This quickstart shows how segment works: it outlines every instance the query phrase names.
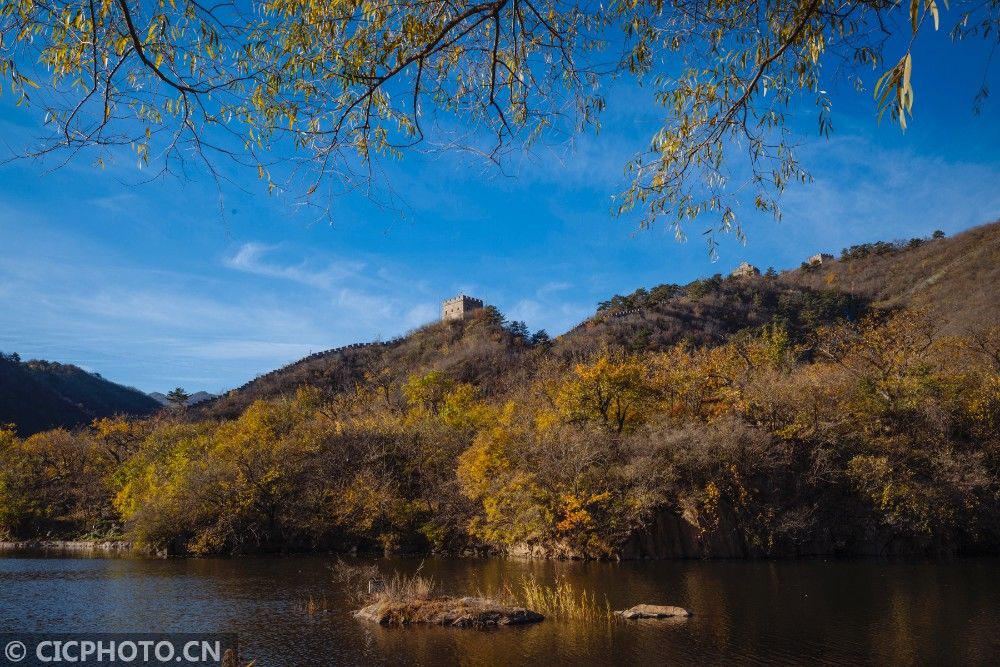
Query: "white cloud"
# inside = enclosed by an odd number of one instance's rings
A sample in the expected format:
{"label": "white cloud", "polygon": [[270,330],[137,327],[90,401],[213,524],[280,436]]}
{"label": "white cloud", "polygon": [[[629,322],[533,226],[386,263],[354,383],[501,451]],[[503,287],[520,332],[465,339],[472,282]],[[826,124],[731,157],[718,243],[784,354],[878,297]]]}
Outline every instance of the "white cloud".
{"label": "white cloud", "polygon": [[571,289],[573,285],[566,282],[550,282],[539,287],[536,293],[539,299],[557,292],[560,292]]}
{"label": "white cloud", "polygon": [[337,261],[318,266],[305,261],[293,264],[283,264],[273,261],[269,262],[264,258],[280,248],[277,246],[251,242],[243,244],[234,255],[226,259],[225,264],[230,268],[240,271],[257,275],[288,280],[320,289],[331,290],[346,280],[358,277],[365,267],[365,263],[352,261]]}
{"label": "white cloud", "polygon": [[872,239],[924,235],[939,226],[955,230],[990,221],[1000,213],[1000,166],[951,160],[918,154],[910,150],[880,148],[860,137],[844,137],[830,142],[824,151],[816,150],[808,158],[814,162],[822,161],[815,183],[790,192],[785,207],[793,223],[796,217],[810,225],[814,234],[845,241],[862,238]]}
{"label": "white cloud", "polygon": [[386,297],[349,288],[344,288],[338,291],[334,302],[337,307],[348,312],[353,316],[367,323],[384,323],[395,315],[396,309],[391,301]]}
{"label": "white cloud", "polygon": [[592,307],[557,297],[545,299],[524,299],[517,301],[507,314],[508,319],[524,321],[532,330],[545,329],[552,335],[561,334],[593,313]]}
{"label": "white cloud", "polygon": [[181,350],[188,355],[209,360],[222,359],[254,360],[297,359],[312,353],[324,350],[327,346],[320,344],[307,344],[272,341],[233,339],[225,339],[206,342],[194,345],[181,346]]}
{"label": "white cloud", "polygon": [[826,141],[814,142],[800,150],[799,158],[812,172],[815,182],[790,187],[781,200],[783,219],[779,224],[766,216],[745,215],[743,221],[749,240],[746,246],[739,245],[733,235],[721,236],[721,267],[734,266],[743,259],[779,268],[795,266],[809,255],[820,251],[838,253],[841,248],[857,243],[926,236],[938,228],[950,233],[995,220],[1000,214],[1000,166],[918,154],[908,148],[886,148],[861,135],[842,136]]}
{"label": "white cloud", "polygon": [[507,314],[508,319],[513,320],[520,320],[528,323],[533,322],[537,322],[541,317],[545,310],[544,306],[538,301],[531,299],[523,299],[515,303]]}
{"label": "white cloud", "polygon": [[131,192],[124,192],[110,195],[92,198],[89,202],[94,206],[110,213],[118,215],[125,215],[136,216],[138,211],[142,211],[142,201],[139,196]]}
{"label": "white cloud", "polygon": [[409,308],[402,319],[407,328],[414,328],[431,322],[438,318],[440,313],[440,308],[437,304],[427,303],[419,303]]}

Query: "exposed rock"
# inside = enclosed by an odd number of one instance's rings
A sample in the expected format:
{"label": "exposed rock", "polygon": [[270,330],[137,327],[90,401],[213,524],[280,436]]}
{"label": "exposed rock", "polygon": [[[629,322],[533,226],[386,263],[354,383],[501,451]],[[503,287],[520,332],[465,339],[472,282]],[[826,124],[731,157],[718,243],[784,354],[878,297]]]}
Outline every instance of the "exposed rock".
{"label": "exposed rock", "polygon": [[507,606],[486,598],[466,597],[459,598],[449,597],[438,597],[427,599],[383,600],[369,605],[354,613],[354,617],[384,625],[405,625],[419,623],[456,627],[472,627],[477,628],[534,623],[545,619],[542,615],[530,610],[519,607]]}
{"label": "exposed rock", "polygon": [[697,525],[697,518],[680,514],[669,508],[657,513],[646,527],[633,533],[620,547],[619,555],[622,560],[690,558],[729,558],[792,557],[838,555],[885,557],[893,556],[930,555],[941,552],[931,540],[895,535],[888,528],[870,523],[864,526],[839,525],[835,524],[814,529],[808,540],[782,543],[766,550],[748,543],[739,529],[739,521],[731,509],[720,502],[712,529],[702,531]]}
{"label": "exposed rock", "polygon": [[505,551],[506,555],[513,558],[540,559],[576,560],[587,558],[586,555],[571,547],[568,543],[561,541],[546,541],[548,542],[519,543],[512,546]]}
{"label": "exposed rock", "polygon": [[655,619],[678,618],[685,618],[692,615],[689,611],[681,607],[644,604],[639,604],[629,609],[620,611],[613,612],[619,616],[626,619]]}

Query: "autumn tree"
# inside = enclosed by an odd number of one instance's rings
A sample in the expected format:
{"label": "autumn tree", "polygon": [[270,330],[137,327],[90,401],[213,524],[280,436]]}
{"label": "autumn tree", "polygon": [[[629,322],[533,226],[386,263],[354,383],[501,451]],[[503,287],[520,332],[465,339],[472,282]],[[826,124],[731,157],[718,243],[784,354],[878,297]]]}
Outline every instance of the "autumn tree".
{"label": "autumn tree", "polygon": [[111,470],[111,459],[100,450],[85,432],[56,429],[35,434],[23,440],[15,438],[11,429],[0,428],[0,532],[16,537],[38,536],[50,531],[80,535],[103,535],[115,531],[115,514],[111,508],[109,490],[106,479]]}
{"label": "autumn tree", "polygon": [[455,382],[440,371],[434,370],[422,375],[411,375],[403,386],[402,391],[409,405],[412,410],[429,412],[436,415],[441,408],[447,395],[455,386]]}
{"label": "autumn tree", "polygon": [[962,343],[966,348],[974,353],[983,357],[990,364],[994,371],[1000,373],[1000,326],[995,325],[984,328],[975,328],[966,332],[966,336],[962,339]]}
{"label": "autumn tree", "polygon": [[98,418],[92,421],[91,426],[93,432],[92,438],[116,464],[122,464],[138,451],[153,425],[151,420],[130,419],[124,416]]}
{"label": "autumn tree", "polygon": [[[569,0],[488,0],[481,2],[263,0],[207,5],[196,1],[78,0],[1,0],[0,5],[0,72],[20,103],[31,102],[42,110],[52,138],[35,154],[96,148],[99,159],[118,156],[120,148],[135,150],[140,163],[176,171],[196,159],[218,177],[218,159],[230,159],[256,173],[271,188],[284,187],[288,170],[303,171],[308,195],[327,182],[352,183],[372,173],[371,162],[382,156],[397,157],[431,138],[502,160],[508,151],[536,140],[596,126],[605,104],[602,85],[623,74],[643,79],[663,122],[627,166],[630,182],[616,202],[621,212],[638,209],[646,226],[664,220],[680,232],[684,223],[707,213],[721,230],[740,229],[732,193],[746,191],[748,205],[778,215],[777,197],[789,183],[809,178],[794,154],[789,121],[798,104],[814,105],[821,136],[832,131],[830,90],[840,81],[875,98],[875,111],[904,127],[915,106],[913,44],[943,26],[955,40],[978,36],[996,40],[1000,2],[916,0],[912,2],[804,0],[738,3],[721,0],[630,0],[605,4]],[[732,172],[746,171],[748,188],[727,188]],[[455,123],[470,129],[455,138]]]}
{"label": "autumn tree", "polygon": [[238,419],[219,425],[208,423],[164,423],[150,433],[143,447],[127,465],[114,502],[135,540],[157,547],[172,543],[195,553],[234,551],[250,546],[266,545],[269,541],[294,539],[302,523],[293,517],[296,505],[308,517],[310,508],[301,501],[308,487],[302,482],[320,447],[322,430],[316,428],[309,395],[298,395],[296,399],[253,403]]}
{"label": "autumn tree", "polygon": [[590,363],[577,364],[572,375],[559,389],[555,401],[561,413],[568,421],[595,422],[619,434],[643,421],[656,397],[656,391],[651,378],[649,367],[640,358],[613,351],[604,351]]}

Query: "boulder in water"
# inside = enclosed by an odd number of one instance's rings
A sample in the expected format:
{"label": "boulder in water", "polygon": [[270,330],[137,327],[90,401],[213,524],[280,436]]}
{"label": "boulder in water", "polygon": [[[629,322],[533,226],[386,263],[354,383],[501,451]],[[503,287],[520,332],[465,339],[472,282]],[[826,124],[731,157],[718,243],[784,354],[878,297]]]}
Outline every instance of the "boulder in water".
{"label": "boulder in water", "polygon": [[617,615],[625,619],[655,619],[678,618],[685,618],[691,616],[690,612],[683,608],[675,606],[654,605],[646,604],[639,604],[629,609],[613,612]]}

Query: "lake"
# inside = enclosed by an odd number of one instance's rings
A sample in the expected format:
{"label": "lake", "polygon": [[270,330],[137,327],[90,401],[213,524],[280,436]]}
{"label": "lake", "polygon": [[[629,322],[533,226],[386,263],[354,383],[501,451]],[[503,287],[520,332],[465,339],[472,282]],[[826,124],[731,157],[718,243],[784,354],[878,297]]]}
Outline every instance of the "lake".
{"label": "lake", "polygon": [[[238,632],[246,658],[256,658],[258,667],[355,664],[578,664],[797,664],[820,665],[897,664],[983,664],[1000,661],[1000,561],[991,559],[936,562],[865,560],[733,561],[671,561],[616,563],[427,559],[422,568],[449,592],[473,594],[528,575],[549,583],[560,577],[607,598],[616,610],[644,602],[686,606],[695,616],[677,622],[581,622],[548,620],[536,625],[485,631],[443,628],[383,628],[352,619],[350,602],[330,576],[331,557],[298,557],[226,559],[168,559],[0,557],[0,627],[1,631],[126,632]],[[384,573],[414,571],[422,561],[411,559],[378,559]],[[327,610],[310,615],[303,609],[307,599],[325,600]]]}

